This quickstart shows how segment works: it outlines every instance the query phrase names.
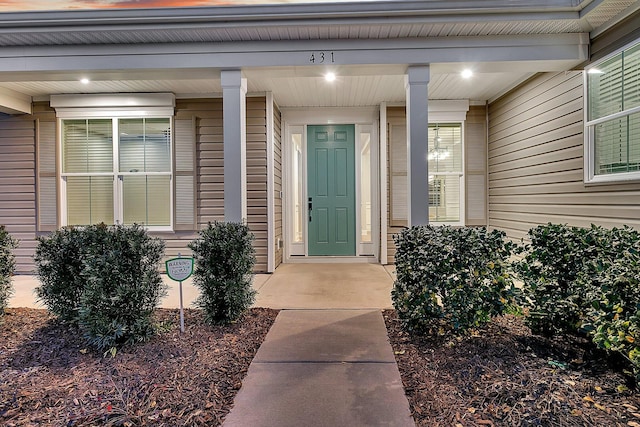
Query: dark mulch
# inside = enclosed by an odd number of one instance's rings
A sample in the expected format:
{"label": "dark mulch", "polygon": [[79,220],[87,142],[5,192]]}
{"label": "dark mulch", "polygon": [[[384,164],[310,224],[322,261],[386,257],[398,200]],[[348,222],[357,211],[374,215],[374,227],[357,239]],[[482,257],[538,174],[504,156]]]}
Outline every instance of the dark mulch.
{"label": "dark mulch", "polygon": [[230,408],[251,361],[277,314],[276,310],[252,309],[237,323],[224,327],[208,327],[204,323],[199,310],[185,310],[186,332],[180,335],[177,310],[157,310],[157,319],[168,327],[166,331],[147,343],[123,349],[113,359],[86,349],[76,329],[59,323],[44,310],[18,308],[8,309],[0,326],[0,426],[54,425],[59,426],[121,425],[175,426],[220,425]]}
{"label": "dark mulch", "polygon": [[507,316],[497,319],[471,336],[460,340],[432,339],[412,337],[403,331],[393,310],[383,312],[387,327],[416,424],[422,426],[615,426],[640,427],[640,394],[630,379],[622,373],[621,366],[607,366],[604,356],[586,340],[573,340],[548,339],[533,335],[519,317]]}

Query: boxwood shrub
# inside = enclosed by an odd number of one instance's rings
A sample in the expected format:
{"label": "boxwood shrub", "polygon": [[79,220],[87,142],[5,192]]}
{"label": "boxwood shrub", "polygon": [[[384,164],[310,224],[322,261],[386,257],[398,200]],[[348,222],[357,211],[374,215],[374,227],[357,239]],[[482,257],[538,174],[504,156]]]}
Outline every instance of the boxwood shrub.
{"label": "boxwood shrub", "polygon": [[463,332],[488,322],[493,316],[502,314],[512,303],[513,284],[509,260],[516,246],[505,239],[505,233],[497,230],[489,232],[484,228],[459,228],[427,225],[409,228],[394,236],[396,247],[395,263],[397,279],[392,290],[392,300],[399,317],[408,330],[418,333],[432,333]]}
{"label": "boxwood shrub", "polygon": [[77,324],[90,345],[101,351],[109,351],[114,355],[118,346],[146,340],[155,332],[151,314],[167,291],[159,273],[160,262],[164,252],[164,242],[159,239],[151,238],[141,225],[128,226],[99,224],[80,228],[64,228],[53,233],[50,237],[39,239],[35,260],[41,284],[36,290],[38,297],[51,311],[62,319]]}
{"label": "boxwood shrub", "polygon": [[35,290],[36,296],[48,309],[60,319],[66,322],[76,323],[78,319],[78,313],[81,295],[85,285],[85,280],[83,272],[87,249],[86,245],[91,245],[87,240],[91,234],[80,228],[70,227],[65,227],[53,232],[49,237],[39,237],[34,257],[37,274],[41,284]]}
{"label": "boxwood shrub", "polygon": [[85,228],[88,239],[82,275],[86,281],[80,299],[80,307],[78,311],[78,324],[89,344],[102,351],[109,350],[113,353],[118,346],[144,341],[151,337],[155,332],[152,316],[162,297],[166,295],[167,288],[160,276],[159,269],[165,246],[164,242],[156,238],[151,238],[141,225],[125,226],[106,226],[102,224]]}
{"label": "boxwood shrub", "polygon": [[194,285],[200,289],[200,294],[195,303],[199,308],[203,309],[206,321],[211,324],[225,324],[236,320],[251,306],[255,297],[255,292],[252,287],[252,273],[255,262],[255,251],[252,244],[254,238],[247,225],[242,223],[228,222],[215,222],[199,232],[199,237],[188,245],[193,252],[195,260]]}
{"label": "boxwood shrub", "polygon": [[11,236],[6,230],[4,226],[0,226],[0,317],[4,315],[4,311],[8,304],[8,298],[12,295],[13,291],[11,280],[15,267],[15,256],[13,251],[18,245],[18,241]]}
{"label": "boxwood shrub", "polygon": [[527,245],[525,258],[517,264],[516,269],[523,282],[523,291],[519,299],[527,314],[525,320],[533,331],[547,335],[562,334],[589,334],[597,345],[607,350],[619,352],[633,364],[637,379],[640,372],[640,257],[640,234],[629,227],[608,229],[593,225],[589,228],[583,228],[549,223],[529,230],[531,243]]}

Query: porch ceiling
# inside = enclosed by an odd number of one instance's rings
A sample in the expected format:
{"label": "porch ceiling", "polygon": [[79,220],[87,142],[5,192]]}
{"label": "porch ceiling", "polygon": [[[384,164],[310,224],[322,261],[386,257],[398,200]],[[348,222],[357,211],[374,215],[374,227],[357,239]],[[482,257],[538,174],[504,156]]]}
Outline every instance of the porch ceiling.
{"label": "porch ceiling", "polygon": [[[323,74],[327,70],[309,67],[255,68],[243,70],[247,80],[249,94],[272,92],[277,103],[282,107],[358,107],[378,105],[382,102],[401,103],[406,99],[404,76],[407,64],[395,66],[349,66],[333,69],[337,76],[336,81],[330,83],[326,81]],[[210,70],[205,74],[191,70],[181,70],[179,78],[169,72],[146,73],[126,72],[78,72],[55,75],[36,74],[30,75],[28,80],[0,81],[0,95],[29,97],[34,100],[47,100],[50,94],[98,93],[173,92],[179,98],[221,96],[220,79]],[[482,102],[493,99],[541,69],[539,62],[535,70],[527,70],[523,67],[492,64],[432,64],[431,78],[429,89],[431,99],[468,99]],[[469,79],[462,78],[459,72],[468,67],[476,73]],[[86,76],[90,78],[90,84],[81,84],[80,79]],[[552,70],[558,68],[558,64],[549,64],[545,69]]]}

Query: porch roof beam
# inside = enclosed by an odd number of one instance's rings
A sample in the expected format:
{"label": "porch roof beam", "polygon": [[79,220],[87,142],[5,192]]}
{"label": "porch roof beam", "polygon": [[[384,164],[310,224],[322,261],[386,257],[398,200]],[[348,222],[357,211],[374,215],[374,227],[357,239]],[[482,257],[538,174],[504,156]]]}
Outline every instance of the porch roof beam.
{"label": "porch roof beam", "polygon": [[9,114],[31,114],[32,110],[31,108],[32,104],[32,100],[30,96],[5,88],[0,88],[0,113]]}
{"label": "porch roof beam", "polygon": [[[286,66],[322,66],[391,64],[476,62],[515,61],[573,61],[577,64],[588,59],[589,36],[586,32],[569,34],[468,37],[451,37],[420,39],[365,40],[338,40],[258,42],[241,42],[217,44],[194,44],[122,45],[59,47],[8,47],[0,50],[0,72],[13,72],[56,71],[134,69],[164,69],[169,65],[173,69],[211,68],[215,69],[253,67]],[[311,54],[320,52],[333,53],[332,61],[327,58],[323,64],[311,60]],[[532,63],[532,71],[536,71]]]}

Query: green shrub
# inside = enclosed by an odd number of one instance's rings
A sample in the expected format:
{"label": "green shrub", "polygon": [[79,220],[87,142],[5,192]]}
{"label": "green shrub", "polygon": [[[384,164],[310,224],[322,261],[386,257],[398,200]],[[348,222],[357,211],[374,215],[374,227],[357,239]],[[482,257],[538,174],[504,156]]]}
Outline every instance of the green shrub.
{"label": "green shrub", "polygon": [[189,244],[189,248],[193,251],[195,260],[194,285],[200,289],[200,294],[195,304],[204,311],[205,319],[211,324],[223,324],[231,322],[239,318],[253,303],[255,296],[255,291],[251,288],[252,278],[252,273],[255,262],[255,251],[252,245],[253,236],[247,225],[240,223],[226,223],[217,222],[213,224],[209,223],[207,228],[200,231],[198,238]]}
{"label": "green shrub", "polygon": [[84,262],[87,248],[87,234],[82,228],[64,227],[54,232],[48,237],[39,237],[35,255],[36,271],[41,284],[35,289],[37,298],[54,314],[62,320],[73,323],[77,322],[80,299],[85,283],[83,275]]}
{"label": "green shrub", "polygon": [[599,284],[595,278],[598,272],[598,262],[618,259],[624,249],[633,245],[633,238],[630,227],[610,230],[593,225],[589,228],[583,228],[549,223],[534,228],[529,231],[531,243],[525,246],[526,256],[514,267],[523,283],[522,296],[519,300],[520,304],[528,310],[525,320],[534,332],[549,336],[563,333],[576,334],[580,333],[588,311],[592,306],[593,299],[599,299]]}
{"label": "green shrub", "polygon": [[628,229],[612,229],[610,233],[612,247],[620,249],[615,254],[590,260],[583,273],[577,279],[578,284],[592,291],[587,295],[591,306],[587,311],[586,318],[581,327],[592,335],[593,342],[601,348],[622,354],[632,365],[636,379],[640,384],[640,240],[638,232]]}
{"label": "green shrub", "polygon": [[394,236],[396,247],[395,261],[397,278],[392,291],[392,300],[399,317],[408,330],[420,333],[442,333],[448,330],[462,332],[487,322],[494,316],[502,314],[511,305],[513,284],[508,260],[515,248],[514,244],[505,240],[505,233],[496,230],[489,232],[484,228],[455,228],[447,226],[435,227],[429,225],[412,227]]}
{"label": "green shrub", "polygon": [[528,313],[524,319],[534,332],[550,335],[557,334],[589,334],[597,345],[606,350],[619,352],[633,364],[636,378],[640,379],[640,348],[638,342],[640,336],[640,234],[629,227],[608,229],[593,225],[589,228],[572,227],[567,225],[547,224],[532,229],[528,232],[532,243],[526,246],[527,253],[523,260],[517,264],[516,270],[523,281],[523,287],[520,302]]}
{"label": "green shrub", "polygon": [[18,241],[13,238],[6,230],[4,226],[0,226],[0,318],[4,313],[4,311],[8,304],[8,298],[12,295],[13,291],[11,280],[15,267],[15,257],[13,251],[18,245]]}
{"label": "green shrub", "polygon": [[91,245],[86,247],[87,254],[84,263],[83,276],[86,282],[80,300],[78,323],[88,343],[101,350],[113,350],[118,346],[148,340],[155,332],[152,317],[154,309],[158,306],[167,289],[160,276],[159,267],[164,251],[164,242],[156,238],[151,238],[142,226],[106,226],[103,224],[87,227],[84,231]]}
{"label": "green shrub", "polygon": [[109,351],[114,354],[118,346],[146,340],[155,332],[152,320],[152,313],[166,293],[166,288],[159,273],[160,262],[164,251],[164,241],[150,237],[144,228],[138,225],[128,226],[99,224],[80,228],[65,228],[57,231],[48,238],[41,238],[36,253],[36,263],[42,284],[35,292],[51,311],[65,320],[77,323],[89,345],[103,351]]}

